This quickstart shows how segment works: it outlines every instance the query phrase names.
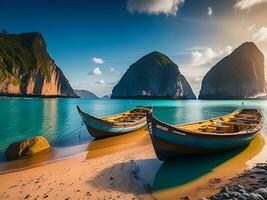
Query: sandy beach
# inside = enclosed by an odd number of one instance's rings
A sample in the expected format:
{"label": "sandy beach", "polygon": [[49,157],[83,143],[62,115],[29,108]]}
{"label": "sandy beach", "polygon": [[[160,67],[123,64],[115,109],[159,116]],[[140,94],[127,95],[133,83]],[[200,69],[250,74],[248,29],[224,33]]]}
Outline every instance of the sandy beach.
{"label": "sandy beach", "polygon": [[[197,199],[210,196],[220,191],[223,186],[239,173],[253,165],[253,159],[256,162],[264,145],[264,140],[260,135],[245,149],[221,163],[214,164],[207,170],[200,171],[192,177],[189,176],[197,169],[192,160],[193,159],[180,161],[187,169],[187,171],[176,170],[170,171],[171,164],[161,162],[157,159],[146,130],[143,129],[136,132],[116,137],[99,140],[94,141],[88,145],[86,152],[58,161],[45,164],[40,163],[36,166],[26,169],[10,173],[2,173],[0,176],[0,199],[108,199],[183,199],[181,198]],[[206,165],[209,159],[200,158],[200,160],[196,159],[197,165]],[[179,180],[183,174],[188,174],[187,180]],[[168,182],[172,177],[174,181]]]}

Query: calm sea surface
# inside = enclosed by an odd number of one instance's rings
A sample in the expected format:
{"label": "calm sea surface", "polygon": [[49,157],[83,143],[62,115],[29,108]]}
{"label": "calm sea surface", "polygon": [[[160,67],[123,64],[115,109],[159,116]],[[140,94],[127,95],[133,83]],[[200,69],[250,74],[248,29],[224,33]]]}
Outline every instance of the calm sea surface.
{"label": "calm sea surface", "polygon": [[[4,161],[4,151],[9,144],[32,136],[39,135],[45,136],[53,147],[66,147],[88,142],[93,139],[87,132],[84,126],[81,127],[81,120],[75,106],[78,105],[84,110],[99,117],[113,114],[125,111],[136,106],[145,105],[155,106],[154,114],[160,119],[171,124],[176,124],[196,121],[206,119],[228,113],[234,110],[241,105],[242,101],[234,100],[221,101],[183,100],[101,100],[79,99],[56,99],[50,98],[46,99],[26,98],[2,98],[0,101],[0,160]],[[255,100],[243,101],[246,107],[255,107],[259,108],[267,115],[267,101]],[[266,130],[266,121],[265,128]]]}

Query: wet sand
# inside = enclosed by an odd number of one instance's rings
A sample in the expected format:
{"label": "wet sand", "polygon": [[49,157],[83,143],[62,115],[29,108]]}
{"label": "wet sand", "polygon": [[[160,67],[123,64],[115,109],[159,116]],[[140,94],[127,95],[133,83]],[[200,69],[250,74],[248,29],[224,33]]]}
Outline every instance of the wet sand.
{"label": "wet sand", "polygon": [[35,167],[10,173],[5,173],[0,175],[0,199],[111,199],[178,199],[184,198],[197,199],[210,196],[218,192],[225,184],[229,183],[229,179],[261,160],[266,156],[263,152],[264,140],[260,134],[247,148],[224,154],[183,159],[174,162],[164,163],[157,159],[146,130],[142,129],[140,131],[116,137],[99,140],[94,141],[87,146],[87,152],[81,153],[77,156],[51,163],[35,162]]}

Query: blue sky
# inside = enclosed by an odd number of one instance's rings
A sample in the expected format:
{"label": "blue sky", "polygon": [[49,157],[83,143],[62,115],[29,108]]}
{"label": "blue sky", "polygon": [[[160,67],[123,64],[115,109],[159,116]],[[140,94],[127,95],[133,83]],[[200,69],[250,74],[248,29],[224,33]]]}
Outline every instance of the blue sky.
{"label": "blue sky", "polygon": [[9,33],[38,32],[42,33],[46,41],[49,53],[63,71],[74,88],[87,89],[100,96],[111,93],[112,88],[131,64],[144,55],[155,50],[163,52],[176,62],[182,72],[186,77],[197,95],[203,76],[215,63],[228,54],[236,47],[246,41],[254,41],[266,56],[267,50],[267,5],[266,0],[135,0],[105,0],[87,1],[83,0],[67,1],[36,1],[30,0],[18,1],[8,1],[2,0],[0,8],[0,29],[6,29]]}

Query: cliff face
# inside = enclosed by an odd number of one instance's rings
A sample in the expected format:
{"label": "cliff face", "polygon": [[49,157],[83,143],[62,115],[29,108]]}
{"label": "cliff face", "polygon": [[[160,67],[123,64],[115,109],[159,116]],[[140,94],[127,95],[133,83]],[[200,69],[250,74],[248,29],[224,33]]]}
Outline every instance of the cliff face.
{"label": "cliff face", "polygon": [[177,65],[165,55],[159,52],[153,52],[138,60],[136,63],[132,64],[123,76],[117,85],[113,88],[111,98],[123,98],[160,99],[194,99],[196,98],[190,86],[183,75],[181,74]]}
{"label": "cliff face", "polygon": [[201,91],[199,97],[201,99],[241,99],[252,98],[266,93],[266,83],[264,75],[264,56],[254,43],[250,42],[246,42],[241,45],[233,51],[230,55],[225,57],[214,66],[210,70],[205,76],[202,81]]}
{"label": "cliff face", "polygon": [[50,57],[47,51],[46,44],[40,33],[26,33],[24,34],[0,34],[0,95],[36,96],[53,96],[76,97],[78,96],[76,94],[61,70]]}

